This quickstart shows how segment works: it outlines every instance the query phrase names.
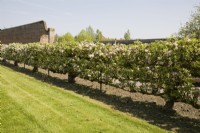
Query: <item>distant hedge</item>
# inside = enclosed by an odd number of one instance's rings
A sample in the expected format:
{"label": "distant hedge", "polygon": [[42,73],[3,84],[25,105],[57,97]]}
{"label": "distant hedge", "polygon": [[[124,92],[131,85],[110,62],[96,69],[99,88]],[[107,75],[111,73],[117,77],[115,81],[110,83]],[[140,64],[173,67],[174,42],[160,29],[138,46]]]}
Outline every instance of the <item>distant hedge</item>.
{"label": "distant hedge", "polygon": [[3,59],[15,61],[15,64],[20,63],[24,63],[28,65],[34,66],[34,71],[37,71],[37,68],[43,68],[58,73],[64,74],[68,73],[70,82],[73,82],[75,77],[78,76],[92,81],[96,81],[100,83],[110,84],[133,91],[163,96],[167,101],[165,106],[169,108],[173,107],[174,102],[179,101],[189,103],[196,107],[199,107],[198,103],[198,99],[200,95],[200,88],[195,86],[193,78],[196,77],[200,77],[200,41],[193,39],[183,39],[176,41],[158,41],[148,44],[137,43],[130,45],[107,45],[100,43],[89,43],[85,42],[81,43],[68,43],[42,44],[37,43],[23,44],[16,43],[8,45],[2,45],[0,55]]}

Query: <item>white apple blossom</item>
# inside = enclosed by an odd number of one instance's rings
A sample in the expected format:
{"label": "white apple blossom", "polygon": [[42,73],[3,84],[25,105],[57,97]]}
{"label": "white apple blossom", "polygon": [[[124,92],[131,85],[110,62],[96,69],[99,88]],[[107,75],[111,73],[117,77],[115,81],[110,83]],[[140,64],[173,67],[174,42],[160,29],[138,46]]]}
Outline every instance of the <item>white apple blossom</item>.
{"label": "white apple blossom", "polygon": [[89,57],[92,58],[94,57],[94,54],[89,54]]}
{"label": "white apple blossom", "polygon": [[188,37],[187,42],[191,42],[191,39],[189,38]]}
{"label": "white apple blossom", "polygon": [[165,53],[168,57],[169,56],[172,54],[172,50],[170,50]]}

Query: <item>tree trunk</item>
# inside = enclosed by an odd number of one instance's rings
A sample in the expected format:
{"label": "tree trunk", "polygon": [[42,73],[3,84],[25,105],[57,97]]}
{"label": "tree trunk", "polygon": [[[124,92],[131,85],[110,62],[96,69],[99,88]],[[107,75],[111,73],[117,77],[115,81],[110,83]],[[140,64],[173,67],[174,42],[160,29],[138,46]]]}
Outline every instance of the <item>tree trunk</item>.
{"label": "tree trunk", "polygon": [[174,105],[175,101],[174,99],[170,99],[167,101],[166,102],[164,106],[165,109],[168,110],[172,110]]}
{"label": "tree trunk", "polygon": [[[166,102],[164,106],[164,109],[168,110],[172,110],[175,102],[177,101],[177,97],[171,94],[175,93],[177,89],[175,87],[172,89],[168,89],[166,92],[167,98]],[[178,84],[177,85],[178,87]]]}
{"label": "tree trunk", "polygon": [[50,75],[50,70],[48,68],[48,78]]}
{"label": "tree trunk", "polygon": [[102,92],[102,82],[100,82],[100,92]]}
{"label": "tree trunk", "polygon": [[14,66],[18,66],[18,62],[16,61],[14,61]]}
{"label": "tree trunk", "polygon": [[103,84],[102,79],[102,70],[100,70],[99,73],[99,80],[100,88],[100,92],[102,92],[102,82]]}
{"label": "tree trunk", "polygon": [[37,72],[38,71],[38,67],[34,66],[32,72]]}
{"label": "tree trunk", "polygon": [[2,59],[2,62],[6,62],[6,59]]}
{"label": "tree trunk", "polygon": [[71,83],[75,83],[75,79],[77,75],[74,73],[68,73],[68,82]]}

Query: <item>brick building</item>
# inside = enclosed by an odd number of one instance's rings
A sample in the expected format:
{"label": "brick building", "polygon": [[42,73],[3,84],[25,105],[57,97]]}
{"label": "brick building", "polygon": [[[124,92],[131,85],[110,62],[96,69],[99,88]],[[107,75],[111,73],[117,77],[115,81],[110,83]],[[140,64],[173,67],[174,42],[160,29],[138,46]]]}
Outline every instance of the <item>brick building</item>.
{"label": "brick building", "polygon": [[47,28],[46,22],[44,21],[39,21],[37,22],[36,22],[19,26],[0,30],[0,39],[1,43],[6,44],[15,42],[24,43],[38,42],[45,43],[50,43],[54,42],[55,38],[55,30],[52,28]]}

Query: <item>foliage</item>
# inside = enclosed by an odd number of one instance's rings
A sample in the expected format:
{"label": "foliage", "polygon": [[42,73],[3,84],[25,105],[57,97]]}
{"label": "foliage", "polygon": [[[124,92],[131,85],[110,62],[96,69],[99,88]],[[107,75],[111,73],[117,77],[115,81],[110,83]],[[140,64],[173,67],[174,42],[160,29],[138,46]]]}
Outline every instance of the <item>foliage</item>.
{"label": "foliage", "polygon": [[130,40],[131,39],[131,35],[129,30],[126,30],[128,31],[124,33],[124,39],[126,40]]}
{"label": "foliage", "polygon": [[74,40],[74,38],[70,32],[67,32],[65,35],[58,37],[58,42],[73,42]]}
{"label": "foliage", "polygon": [[103,36],[101,31],[98,29],[97,28],[96,35],[96,41],[102,41],[103,40]]}
{"label": "foliage", "polygon": [[88,34],[92,39],[92,41],[95,41],[96,37],[95,33],[92,27],[90,26],[86,28],[86,31]]}
{"label": "foliage", "polygon": [[191,37],[189,38],[193,37],[199,39],[200,39],[200,6],[197,6],[196,10],[191,16],[190,20],[188,22],[187,21],[185,25],[181,27],[178,34],[179,36],[179,37],[183,38],[181,37]]}
{"label": "foliage", "polygon": [[82,30],[81,31],[78,35],[77,34],[76,41],[81,42],[86,41],[90,42],[93,41],[93,37],[85,30],[84,29]]}
{"label": "foliage", "polygon": [[83,78],[102,83],[110,84],[124,88],[128,87],[130,91],[134,91],[156,95],[160,95],[168,101],[181,101],[189,103],[196,106],[198,101],[199,93],[199,89],[193,85],[193,77],[200,77],[199,67],[200,61],[200,44],[199,40],[182,39],[178,41],[174,40],[166,41],[159,41],[148,44],[144,44],[122,45],[105,45],[101,43],[88,43],[84,42],[80,43],[70,43],[48,44],[44,45],[33,43],[35,44],[11,44],[7,47],[1,49],[1,57],[8,60],[12,60],[47,69],[56,72],[65,74],[66,73],[70,73],[77,76],[78,75]]}
{"label": "foliage", "polygon": [[102,32],[98,29],[96,30],[96,34],[94,31],[92,27],[90,26],[85,29],[81,30],[81,32],[75,37],[76,39],[76,41],[81,42],[85,41],[90,42],[99,41],[103,40],[103,36]]}

